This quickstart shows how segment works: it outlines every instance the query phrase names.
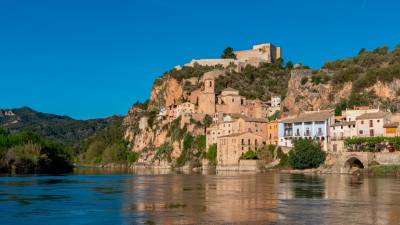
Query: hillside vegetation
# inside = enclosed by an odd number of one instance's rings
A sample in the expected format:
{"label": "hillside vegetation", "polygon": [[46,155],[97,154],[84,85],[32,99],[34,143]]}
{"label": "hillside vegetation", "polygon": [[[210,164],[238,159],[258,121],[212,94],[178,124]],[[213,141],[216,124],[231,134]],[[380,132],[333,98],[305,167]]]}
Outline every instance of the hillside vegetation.
{"label": "hillside vegetation", "polygon": [[233,70],[227,71],[226,75],[218,77],[215,82],[216,92],[218,95],[224,88],[229,87],[239,90],[240,95],[244,96],[249,99],[255,99],[257,98],[264,101],[269,101],[271,96],[276,95],[284,97],[287,93],[288,83],[290,76],[291,63],[289,62],[285,65],[283,64],[283,60],[278,60],[271,64],[266,63],[262,64],[258,67],[247,65],[244,69],[239,72]]}
{"label": "hillside vegetation", "polygon": [[84,139],[93,135],[98,131],[103,129],[112,123],[123,118],[115,116],[103,119],[83,120],[76,120],[69,117],[39,112],[27,107],[24,107],[10,110],[16,115],[12,116],[4,116],[0,117],[0,126],[6,129],[12,133],[28,130],[44,138],[55,140],[67,145],[73,145],[77,144]]}
{"label": "hillside vegetation", "polygon": [[[397,46],[391,51],[386,47],[377,48],[371,51],[361,49],[358,55],[354,57],[345,59],[341,59],[334,61],[329,61],[324,64],[323,68],[335,72],[330,82],[334,87],[334,89],[339,90],[345,83],[350,82],[352,83],[352,92],[348,99],[343,99],[339,106],[340,108],[365,105],[369,105],[378,98],[375,93],[367,89],[380,81],[385,84],[389,84],[395,80],[400,78],[400,46]],[[399,111],[398,107],[392,102],[382,102],[384,107],[393,111]],[[396,91],[396,95],[400,96],[400,90],[399,87]]]}

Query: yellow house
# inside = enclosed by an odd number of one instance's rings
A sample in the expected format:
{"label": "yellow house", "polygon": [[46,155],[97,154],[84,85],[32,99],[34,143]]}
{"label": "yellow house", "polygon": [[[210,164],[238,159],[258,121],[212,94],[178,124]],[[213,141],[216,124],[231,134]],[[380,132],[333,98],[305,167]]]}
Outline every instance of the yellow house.
{"label": "yellow house", "polygon": [[400,131],[399,128],[399,122],[391,122],[393,123],[388,123],[384,125],[384,131],[385,136],[390,137],[399,136]]}
{"label": "yellow house", "polygon": [[278,123],[276,120],[268,123],[267,128],[267,138],[266,140],[267,144],[279,145],[278,144]]}

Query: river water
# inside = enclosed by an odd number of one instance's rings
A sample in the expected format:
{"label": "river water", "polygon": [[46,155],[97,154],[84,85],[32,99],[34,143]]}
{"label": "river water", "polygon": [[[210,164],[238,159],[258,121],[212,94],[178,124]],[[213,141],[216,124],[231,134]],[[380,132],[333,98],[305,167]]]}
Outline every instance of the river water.
{"label": "river water", "polygon": [[73,174],[64,176],[0,176],[0,224],[113,224],[249,224],[400,224],[400,179],[393,177],[361,177],[346,175],[308,175],[271,173],[238,173],[196,174],[156,173],[141,171],[134,173],[95,171],[78,171]]}

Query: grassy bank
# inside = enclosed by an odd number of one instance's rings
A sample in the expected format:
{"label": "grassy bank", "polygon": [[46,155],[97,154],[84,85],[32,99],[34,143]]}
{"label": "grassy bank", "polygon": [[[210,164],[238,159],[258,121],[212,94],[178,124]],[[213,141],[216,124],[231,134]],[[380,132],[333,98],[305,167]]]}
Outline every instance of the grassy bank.
{"label": "grassy bank", "polygon": [[367,173],[371,175],[393,175],[400,176],[400,165],[374,165],[376,166],[371,166],[367,169]]}

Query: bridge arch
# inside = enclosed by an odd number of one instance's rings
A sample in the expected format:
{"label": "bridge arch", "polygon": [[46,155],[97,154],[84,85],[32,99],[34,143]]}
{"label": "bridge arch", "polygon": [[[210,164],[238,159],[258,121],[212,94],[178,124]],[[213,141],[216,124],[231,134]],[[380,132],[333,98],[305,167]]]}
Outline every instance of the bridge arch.
{"label": "bridge arch", "polygon": [[357,168],[361,169],[366,168],[364,167],[368,165],[364,165],[364,163],[358,158],[354,156],[353,156],[349,158],[345,161],[344,166],[347,169]]}

